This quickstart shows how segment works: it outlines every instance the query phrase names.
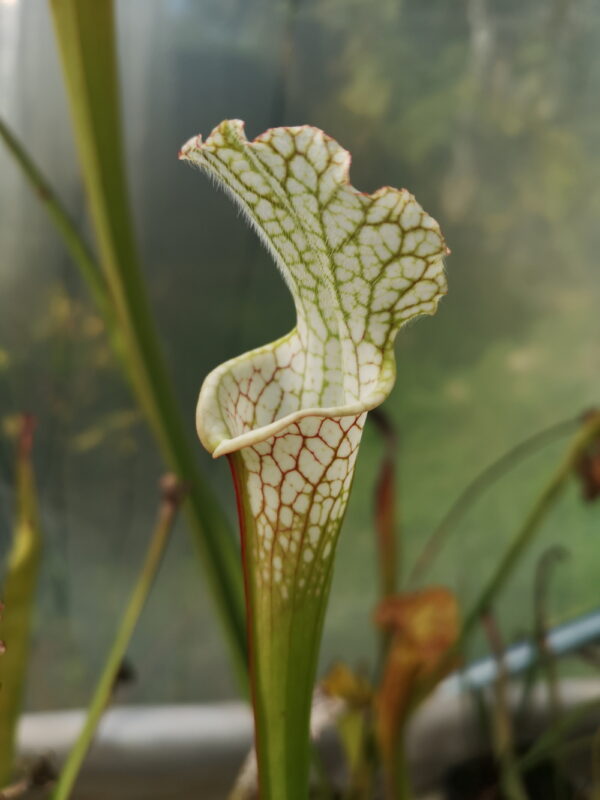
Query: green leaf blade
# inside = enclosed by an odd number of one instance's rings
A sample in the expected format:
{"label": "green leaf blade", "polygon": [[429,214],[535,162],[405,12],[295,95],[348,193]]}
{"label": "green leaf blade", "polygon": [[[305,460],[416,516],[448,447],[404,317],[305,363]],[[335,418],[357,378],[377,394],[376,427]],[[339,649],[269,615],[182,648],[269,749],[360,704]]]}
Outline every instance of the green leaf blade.
{"label": "green leaf blade", "polygon": [[118,330],[121,362],[167,463],[180,479],[191,485],[187,509],[206,572],[207,579],[223,623],[242,685],[245,680],[244,664],[246,657],[242,585],[235,540],[213,492],[201,476],[183,424],[156,332],[139,262],[130,212],[122,144],[113,5],[112,0],[50,0],[50,4],[66,82],[85,186],[98,245],[101,266],[114,316],[113,327]]}
{"label": "green leaf blade", "polygon": [[2,598],[4,608],[0,616],[0,639],[6,649],[0,657],[0,789],[8,785],[14,769],[16,731],[24,694],[30,648],[30,639],[34,616],[42,543],[38,516],[37,495],[31,459],[31,452],[33,436],[33,419],[25,417],[22,424],[18,451],[16,473],[16,516],[13,540],[4,575]]}

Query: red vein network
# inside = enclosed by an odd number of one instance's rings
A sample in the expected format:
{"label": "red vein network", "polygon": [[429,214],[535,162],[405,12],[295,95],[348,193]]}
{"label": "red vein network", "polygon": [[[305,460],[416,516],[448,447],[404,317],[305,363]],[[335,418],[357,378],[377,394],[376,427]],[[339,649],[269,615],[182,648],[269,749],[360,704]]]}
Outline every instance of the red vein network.
{"label": "red vein network", "polygon": [[408,191],[385,187],[370,195],[358,192],[348,182],[350,154],[319,129],[307,126],[271,129],[249,143],[240,120],[222,122],[205,141],[196,136],[185,145],[180,156],[202,168],[232,195],[271,253],[292,294],[297,314],[297,326],[281,339],[226,362],[209,374],[202,387],[196,413],[200,440],[214,456],[238,452],[243,462],[244,491],[255,528],[254,555],[260,580],[279,587],[284,601],[292,584],[308,594],[318,594],[328,574],[328,566],[348,497],[356,454],[367,410],[381,403],[390,392],[395,378],[394,339],[401,325],[417,315],[434,313],[446,287],[442,260],[447,251],[439,227]]}

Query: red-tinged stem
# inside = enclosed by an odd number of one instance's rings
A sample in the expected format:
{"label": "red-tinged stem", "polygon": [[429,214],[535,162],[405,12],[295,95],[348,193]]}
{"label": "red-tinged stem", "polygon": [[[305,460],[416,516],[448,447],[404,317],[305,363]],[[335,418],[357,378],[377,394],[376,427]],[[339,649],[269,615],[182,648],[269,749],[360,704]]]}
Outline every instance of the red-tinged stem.
{"label": "red-tinged stem", "polygon": [[230,458],[238,502],[247,611],[248,646],[260,796],[261,800],[306,800],[309,791],[308,782],[310,763],[309,730],[311,702],[318,650],[329,586],[325,587],[321,597],[313,598],[293,591],[287,600],[280,598],[272,588],[260,582],[254,549],[257,534],[252,513],[241,489],[247,476],[242,458],[236,454]]}
{"label": "red-tinged stem", "polygon": [[[243,493],[236,468],[236,461],[234,455],[230,454],[227,457],[233,481],[240,532],[240,540],[244,593],[245,599],[248,666],[250,682],[250,690],[253,708],[256,708],[255,684],[254,675],[254,629],[251,610],[251,579],[249,574],[248,551],[243,497]],[[257,729],[256,714],[254,720],[254,738],[258,763],[260,760],[259,754],[261,743]]]}
{"label": "red-tinged stem", "polygon": [[[364,417],[341,421],[301,421],[281,434],[238,451],[229,456],[236,494],[240,523],[247,616],[248,644],[260,795],[261,800],[307,800],[309,789],[310,755],[310,715],[322,628],[330,588],[335,547],[351,483],[355,455]],[[314,452],[327,460],[308,462],[307,452]],[[332,424],[339,434],[326,429]]]}

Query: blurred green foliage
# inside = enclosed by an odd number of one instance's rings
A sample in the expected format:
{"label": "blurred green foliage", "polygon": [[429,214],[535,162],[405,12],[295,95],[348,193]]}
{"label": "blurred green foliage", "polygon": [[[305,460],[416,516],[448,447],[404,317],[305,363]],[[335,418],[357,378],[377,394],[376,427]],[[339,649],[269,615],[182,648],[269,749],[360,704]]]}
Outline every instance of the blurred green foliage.
{"label": "blurred green foliage", "polygon": [[[193,409],[202,378],[215,364],[288,331],[294,321],[285,288],[272,282],[272,265],[227,201],[176,162],[177,148],[194,132],[206,133],[224,117],[246,118],[249,137],[274,124],[312,123],[323,128],[353,153],[352,183],[365,191],[386,183],[409,186],[442,225],[453,254],[448,260],[449,294],[435,319],[408,327],[398,345],[398,384],[386,407],[400,431],[398,484],[405,559],[410,561],[453,499],[475,474],[521,438],[599,402],[599,364],[600,125],[596,98],[600,69],[600,10],[592,0],[532,0],[528,2],[382,0],[374,5],[351,0],[171,0],[147,6],[144,0],[123,0],[117,4],[126,146],[145,275],[190,435],[194,438]],[[36,640],[30,704],[41,707],[81,702],[112,630],[111,619],[122,605],[153,508],[147,496],[160,467],[107,349],[105,335],[49,226],[2,155],[3,253],[0,272],[0,414],[7,427],[27,398],[46,419],[37,444],[45,522],[51,542],[41,587],[48,621]],[[177,536],[162,577],[163,591],[152,599],[131,655],[145,667],[130,699],[203,699],[232,693],[224,649],[183,538]],[[5,111],[84,227],[79,178],[67,127],[65,103],[47,18],[35,0],[20,0],[18,44]],[[371,611],[378,596],[370,500],[382,446],[373,430],[367,428],[339,554],[322,660],[365,658],[373,651]],[[452,587],[469,603],[564,449],[559,441],[508,476],[469,513],[431,577]],[[563,543],[573,555],[556,576],[548,612],[554,622],[597,603],[597,517],[572,487],[510,583],[501,614],[505,632],[517,636],[533,618],[532,579],[539,554],[553,543]],[[226,465],[210,465],[215,487],[235,519]],[[87,450],[76,444],[97,426],[104,431]],[[8,520],[0,509],[0,549],[6,540]],[[189,656],[173,662],[184,644]]]}

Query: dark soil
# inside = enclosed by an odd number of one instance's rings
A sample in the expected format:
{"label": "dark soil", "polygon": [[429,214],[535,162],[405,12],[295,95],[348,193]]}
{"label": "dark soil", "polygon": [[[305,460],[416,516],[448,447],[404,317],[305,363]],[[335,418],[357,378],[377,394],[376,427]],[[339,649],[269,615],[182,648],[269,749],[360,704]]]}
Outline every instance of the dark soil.
{"label": "dark soil", "polygon": [[[447,800],[507,800],[499,785],[500,778],[496,761],[491,755],[472,759],[451,770],[446,777],[445,788]],[[583,800],[575,791],[572,786],[558,771],[555,762],[548,761],[539,764],[523,776],[525,786],[529,800]]]}

